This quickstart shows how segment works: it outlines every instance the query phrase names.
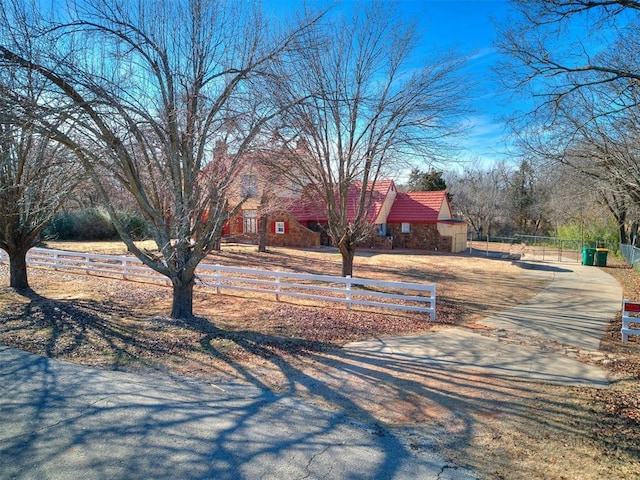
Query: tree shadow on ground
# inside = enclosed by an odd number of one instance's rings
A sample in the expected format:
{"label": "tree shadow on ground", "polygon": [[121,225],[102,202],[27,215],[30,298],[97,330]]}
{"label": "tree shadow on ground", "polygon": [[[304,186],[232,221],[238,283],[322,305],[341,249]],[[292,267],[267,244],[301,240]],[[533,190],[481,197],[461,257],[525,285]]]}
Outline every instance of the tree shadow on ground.
{"label": "tree shadow on ground", "polygon": [[530,270],[536,270],[548,272],[561,273],[570,273],[576,270],[573,269],[535,262],[518,261],[514,261],[513,264],[523,269]]}
{"label": "tree shadow on ground", "polygon": [[[178,381],[165,377],[140,377],[118,372],[91,371],[69,364],[55,364],[49,359],[0,350],[2,354],[3,386],[0,405],[5,430],[0,439],[1,477],[6,478],[32,478],[45,472],[54,478],[118,478],[129,479],[208,478],[225,479],[278,478],[316,478],[334,470],[339,475],[347,470],[333,462],[346,459],[341,450],[353,448],[353,473],[342,478],[393,478],[404,458],[402,449],[391,437],[383,444],[378,437],[362,432],[345,431],[348,426],[342,416],[331,412],[317,414],[303,405],[262,389],[249,389],[231,386],[231,394],[221,393],[205,384]],[[383,454],[371,462],[367,454]],[[341,440],[354,441],[353,445],[341,446]]]}
{"label": "tree shadow on ground", "polygon": [[[433,450],[436,444],[445,451],[464,450],[479,436],[500,436],[531,423],[537,424],[532,446],[546,438],[567,438],[567,451],[578,436],[583,438],[591,447],[598,442],[597,431],[609,422],[612,429],[617,420],[610,418],[596,421],[591,408],[578,405],[568,396],[566,387],[541,395],[535,382],[521,380],[512,376],[491,374],[464,364],[453,362],[436,365],[416,361],[410,357],[382,355],[370,352],[338,349],[329,344],[297,342],[297,355],[282,354],[282,350],[275,348],[284,339],[268,335],[255,336],[254,332],[228,332],[218,329],[204,318],[196,325],[187,326],[206,333],[201,342],[202,347],[211,355],[231,365],[241,379],[261,388],[273,388],[273,384],[265,379],[264,374],[278,369],[286,381],[278,390],[279,395],[302,397],[319,405],[335,409],[356,420],[378,435],[398,435],[398,441],[408,453],[415,454]],[[234,342],[244,350],[258,356],[274,368],[257,371],[221,353],[211,346],[211,340],[221,336]],[[640,449],[628,430],[625,443],[637,445],[625,453],[627,460],[635,458]],[[508,425],[495,430],[493,421],[482,421],[504,416]],[[410,427],[402,435],[394,426]],[[463,466],[474,466],[469,458]],[[543,463],[539,473],[545,473]]]}
{"label": "tree shadow on ground", "polygon": [[[132,317],[129,309],[107,302],[50,300],[32,291],[24,295],[30,302],[12,307],[12,312],[3,315],[2,329],[5,339],[19,329],[33,329],[35,351],[50,357],[87,358],[86,349],[94,349],[112,359],[96,362],[113,369],[124,366],[118,357],[158,368],[166,358],[195,355],[203,373],[195,382],[164,375],[151,378],[151,386],[137,383],[146,377],[106,376],[104,372],[61,368],[47,359],[3,352],[0,417],[11,420],[0,440],[0,465],[7,465],[8,478],[27,478],[44,464],[65,476],[68,458],[95,473],[91,478],[256,478],[265,457],[285,462],[294,457],[304,459],[302,469],[286,479],[326,475],[331,462],[323,463],[324,454],[342,460],[339,449],[347,449],[353,457],[353,474],[342,478],[395,478],[408,465],[426,465],[433,461],[432,450],[464,451],[480,436],[496,436],[532,422],[549,438],[587,437],[585,441],[596,443],[591,411],[574,405],[564,389],[541,397],[532,383],[484,373],[456,363],[435,365],[400,356],[337,348],[334,344],[244,330],[232,331],[220,328],[204,317],[186,321],[163,318],[135,318],[129,326],[110,320],[115,317]],[[209,379],[217,364],[224,364],[243,385],[211,387]],[[232,344],[242,355],[216,347],[219,340]],[[172,331],[173,343],[158,339],[162,331]],[[461,457],[462,466],[473,466],[477,459]],[[494,419],[504,417],[503,430],[496,430]],[[637,449],[625,453],[625,460],[640,454]],[[305,425],[299,432],[290,426],[296,421]],[[343,433],[357,424],[358,435]],[[322,408],[307,410],[307,402]],[[275,389],[272,375],[281,379]],[[268,469],[264,475],[279,476]]]}
{"label": "tree shadow on ground", "polygon": [[[285,379],[277,394],[292,397],[301,397],[320,406],[335,409],[363,425],[375,435],[395,436],[407,455],[420,455],[437,449],[442,452],[465,452],[479,437],[498,438],[535,424],[535,430],[519,441],[531,441],[529,447],[535,456],[535,444],[550,438],[566,439],[564,450],[568,453],[573,450],[577,440],[594,449],[600,440],[597,432],[604,427],[613,428],[617,422],[616,418],[594,416],[592,408],[574,402],[567,387],[546,390],[542,395],[536,384],[513,376],[490,374],[463,364],[452,362],[436,365],[417,361],[410,357],[382,355],[366,351],[344,350],[318,344],[306,348],[300,344],[302,355],[282,355],[271,347],[280,340],[265,335],[257,346],[252,337],[252,332],[234,332],[232,336],[213,328],[205,321],[199,327],[208,333],[202,346],[212,355],[232,365],[239,377],[261,388],[272,388],[272,384],[263,377],[277,369]],[[254,370],[216,351],[208,340],[221,335],[272,365],[270,369]],[[629,429],[624,440],[625,445],[636,445],[622,454],[625,461],[635,462],[640,449]],[[458,459],[464,467],[472,467],[483,460],[460,455]],[[545,464],[538,462],[538,474],[545,474]],[[513,464],[502,467],[518,472],[517,462]],[[497,429],[495,418],[503,418]],[[522,475],[529,475],[531,470],[523,470]]]}
{"label": "tree shadow on ground", "polygon": [[[188,322],[168,320],[160,328],[180,329],[192,334],[181,336],[199,341],[181,345],[181,349],[167,348],[163,341],[153,346],[151,338],[139,338],[140,329],[120,327],[104,316],[128,314],[118,306],[91,301],[50,300],[31,290],[23,294],[30,302],[12,307],[13,312],[3,316],[2,333],[7,340],[19,329],[28,329],[43,339],[30,349],[50,357],[85,358],[83,349],[91,347],[113,359],[100,362],[111,368],[118,368],[117,354],[144,361],[143,350],[152,350],[155,357],[185,354],[192,350],[229,365],[250,389],[232,385],[231,398],[210,387],[207,383],[178,381],[177,387],[168,376],[154,378],[152,385],[140,385],[150,373],[138,378],[122,377],[120,372],[113,372],[113,378],[102,371],[85,370],[68,364],[55,364],[45,357],[33,357],[16,351],[2,350],[0,409],[5,434],[0,435],[0,465],[7,465],[0,477],[25,478],[48,467],[60,478],[78,478],[86,473],[91,478],[304,478],[327,475],[333,470],[340,472],[331,455],[332,450],[353,449],[353,457],[337,454],[335,458],[354,463],[343,467],[354,474],[343,478],[394,478],[411,454],[394,434],[370,433],[366,428],[354,428],[342,413],[334,410],[304,412],[305,406],[287,396],[274,394],[256,371],[213,347],[212,339],[231,340],[251,355],[277,361],[274,350],[286,344],[287,351],[328,349],[329,345],[249,332],[232,332],[219,329],[205,319],[195,318]],[[353,441],[352,445],[342,443],[343,430],[348,430],[344,438]],[[265,456],[276,459],[263,464]],[[290,429],[289,419],[299,426]]]}
{"label": "tree shadow on ground", "polygon": [[[257,268],[263,268],[267,270],[277,270],[308,274],[341,276],[341,264],[337,249],[330,251],[326,258],[313,257],[313,262],[304,256],[305,249],[300,249],[301,255],[292,256],[286,251],[281,251],[273,249],[263,253],[252,250],[237,252],[233,250],[223,250],[209,257],[208,261],[212,263],[250,264]],[[424,269],[412,269],[409,273],[403,268],[401,272],[396,268],[392,266],[367,264],[366,270],[375,275],[384,277],[388,280],[423,282],[433,282],[446,279],[454,279],[455,273],[431,272],[427,275]],[[358,278],[358,258],[374,258],[381,255],[390,255],[389,251],[373,252],[365,250],[357,250],[354,267],[354,276]],[[425,251],[410,253],[421,258],[443,256],[432,252]],[[402,255],[408,255],[403,250]],[[400,254],[394,250],[393,254]],[[332,252],[334,256],[329,256]]]}
{"label": "tree shadow on ground", "polygon": [[[170,355],[185,346],[186,342],[178,337],[172,342],[159,343],[147,335],[140,335],[140,325],[144,319],[140,317],[136,318],[128,307],[109,301],[84,300],[54,300],[41,295],[32,289],[18,291],[29,302],[10,305],[2,316],[2,324],[0,331],[7,342],[33,353],[44,355],[51,358],[84,359],[93,353],[97,355],[96,364],[112,368],[118,368],[137,361],[145,362],[153,357]],[[20,345],[20,341],[25,339],[24,335],[13,335],[21,330],[33,331],[34,335],[26,337],[27,341]],[[132,318],[128,325],[120,320],[124,318]],[[14,337],[18,344],[11,341]]]}

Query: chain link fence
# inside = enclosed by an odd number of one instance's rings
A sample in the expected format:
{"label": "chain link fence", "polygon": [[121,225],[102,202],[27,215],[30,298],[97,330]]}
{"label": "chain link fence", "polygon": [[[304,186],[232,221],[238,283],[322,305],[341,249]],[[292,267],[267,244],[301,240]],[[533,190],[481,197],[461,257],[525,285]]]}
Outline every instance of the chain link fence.
{"label": "chain link fence", "polygon": [[[583,248],[606,249],[613,254],[618,253],[619,245],[608,242],[567,239],[556,237],[525,235],[515,235],[510,237],[502,236],[481,236],[471,233],[468,238],[469,253],[485,251],[487,256],[504,256],[534,259],[539,261],[560,262],[582,262]],[[640,269],[640,249],[636,255]]]}
{"label": "chain link fence", "polygon": [[621,255],[623,256],[626,262],[629,266],[633,268],[637,271],[640,271],[640,249],[632,245],[624,244],[619,245]]}

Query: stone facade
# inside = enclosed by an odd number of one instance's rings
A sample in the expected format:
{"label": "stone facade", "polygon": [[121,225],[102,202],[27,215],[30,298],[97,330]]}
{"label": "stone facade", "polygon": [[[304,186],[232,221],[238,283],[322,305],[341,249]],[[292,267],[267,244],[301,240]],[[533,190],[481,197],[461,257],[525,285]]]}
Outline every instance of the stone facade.
{"label": "stone facade", "polygon": [[393,239],[393,248],[403,248],[450,252],[452,248],[452,238],[440,235],[436,224],[410,224],[410,233],[402,233],[402,224],[396,223],[391,223],[387,225],[387,232]]}
{"label": "stone facade", "polygon": [[[373,236],[359,244],[360,248],[373,248],[390,250],[396,248],[448,252],[452,252],[452,238],[439,234],[437,224],[428,224],[410,223],[410,233],[402,233],[402,223],[389,223],[387,227],[387,236]],[[269,215],[267,226],[267,235],[266,242],[267,246],[275,246],[301,248],[314,248],[321,246],[321,237],[322,231],[313,231],[301,224],[291,215],[286,212],[280,212]],[[243,222],[242,213],[229,221],[224,233],[224,240],[242,243],[258,244],[259,239],[259,233],[246,233],[242,231]],[[285,233],[275,233],[275,222],[282,222],[285,226]],[[330,240],[325,243],[330,245]]]}
{"label": "stone facade", "polygon": [[[285,212],[277,212],[269,215],[267,225],[266,246],[276,246],[302,248],[311,248],[320,246],[320,233],[312,231],[302,225],[292,216]],[[243,220],[242,213],[230,219],[223,232],[224,240],[242,243],[258,244],[259,240],[259,233],[249,233],[243,232]],[[285,227],[285,233],[275,233],[275,226],[276,222],[283,222]],[[258,218],[257,224],[259,229],[260,223]]]}
{"label": "stone facade", "polygon": [[[320,247],[320,233],[312,231],[299,223],[293,216],[285,212],[274,214],[269,216],[267,239],[266,243],[270,246],[277,246],[288,247],[305,248]],[[274,223],[283,221],[285,225],[285,233],[275,233]]]}
{"label": "stone facade", "polygon": [[363,248],[369,247],[370,248],[390,250],[393,248],[393,238],[390,236],[381,236],[374,234],[364,241],[359,244],[358,247]]}

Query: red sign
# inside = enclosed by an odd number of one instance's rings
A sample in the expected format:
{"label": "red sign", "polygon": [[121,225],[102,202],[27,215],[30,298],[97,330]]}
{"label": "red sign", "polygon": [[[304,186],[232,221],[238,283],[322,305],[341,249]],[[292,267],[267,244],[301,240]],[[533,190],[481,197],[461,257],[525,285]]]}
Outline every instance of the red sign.
{"label": "red sign", "polygon": [[640,312],[640,303],[626,302],[624,304],[624,310],[627,312]]}

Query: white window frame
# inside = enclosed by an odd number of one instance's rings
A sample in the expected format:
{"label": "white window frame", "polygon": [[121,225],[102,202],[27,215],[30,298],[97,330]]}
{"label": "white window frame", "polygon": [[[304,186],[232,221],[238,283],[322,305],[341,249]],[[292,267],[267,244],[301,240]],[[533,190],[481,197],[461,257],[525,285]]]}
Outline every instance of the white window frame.
{"label": "white window frame", "polygon": [[243,210],[243,233],[258,233],[258,229],[257,220],[258,219],[257,210]]}
{"label": "white window frame", "polygon": [[411,231],[411,225],[410,223],[402,222],[401,225],[401,233],[410,233]]}
{"label": "white window frame", "polygon": [[275,233],[278,234],[285,234],[285,222],[275,222]]}

